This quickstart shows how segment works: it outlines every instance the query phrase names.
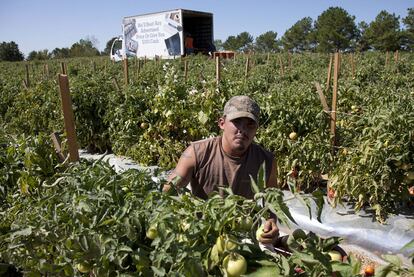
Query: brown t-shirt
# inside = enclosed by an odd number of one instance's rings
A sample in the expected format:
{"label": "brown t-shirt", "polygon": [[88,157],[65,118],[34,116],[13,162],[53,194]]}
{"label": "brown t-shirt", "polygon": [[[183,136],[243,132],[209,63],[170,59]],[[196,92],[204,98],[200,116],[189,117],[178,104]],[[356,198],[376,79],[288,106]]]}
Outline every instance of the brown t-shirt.
{"label": "brown t-shirt", "polygon": [[191,180],[191,185],[192,193],[200,198],[207,199],[208,195],[213,191],[219,191],[218,186],[231,187],[233,193],[251,199],[253,198],[254,194],[251,189],[251,185],[250,174],[256,182],[257,180],[257,175],[262,164],[265,162],[266,174],[266,181],[270,177],[272,162],[275,155],[256,144],[252,143],[246,152],[242,157],[233,157],[227,154],[223,151],[221,137],[216,137],[198,141],[191,144],[194,150],[196,162],[195,168]]}

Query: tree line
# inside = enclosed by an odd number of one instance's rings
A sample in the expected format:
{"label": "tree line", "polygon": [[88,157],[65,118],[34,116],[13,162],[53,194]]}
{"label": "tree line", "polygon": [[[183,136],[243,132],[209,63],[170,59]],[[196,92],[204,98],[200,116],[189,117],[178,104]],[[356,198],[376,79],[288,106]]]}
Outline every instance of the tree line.
{"label": "tree line", "polygon": [[[370,24],[363,21],[358,24],[355,23],[355,16],[350,15],[347,11],[339,7],[332,7],[324,11],[315,21],[309,17],[302,18],[289,28],[279,40],[277,37],[277,33],[272,30],[260,35],[255,39],[247,32],[243,32],[235,36],[230,36],[223,42],[216,39],[215,44],[218,49],[238,51],[276,52],[280,51],[301,52],[305,51],[322,52],[348,52],[374,50],[381,51],[394,51],[399,50],[412,51],[414,48],[414,8],[409,8],[407,16],[400,21],[400,17],[382,10]],[[405,28],[400,28],[402,23]]]}
{"label": "tree line", "polygon": [[[287,30],[281,38],[277,38],[277,33],[273,31],[266,32],[255,38],[248,32],[243,32],[237,35],[230,36],[224,41],[215,39],[214,44],[218,50],[229,50],[241,52],[277,52],[281,51],[298,52],[308,51],[317,52],[333,52],[337,51],[348,52],[373,50],[382,51],[394,51],[399,50],[410,51],[414,50],[414,8],[409,8],[407,16],[400,21],[400,17],[384,10],[380,12],[372,22],[368,23],[363,21],[356,24],[355,17],[349,14],[345,9],[338,7],[330,7],[319,15],[316,21],[309,17],[302,18]],[[61,58],[105,55],[109,54],[114,37],[106,43],[105,51],[101,52],[94,46],[94,42],[88,38],[75,43],[69,48],[56,48],[50,52],[46,49],[39,51],[33,51],[28,54],[27,60],[44,60],[54,58]],[[0,61],[19,61],[24,60],[24,55],[20,52],[17,43],[13,42],[1,42],[0,47]]]}

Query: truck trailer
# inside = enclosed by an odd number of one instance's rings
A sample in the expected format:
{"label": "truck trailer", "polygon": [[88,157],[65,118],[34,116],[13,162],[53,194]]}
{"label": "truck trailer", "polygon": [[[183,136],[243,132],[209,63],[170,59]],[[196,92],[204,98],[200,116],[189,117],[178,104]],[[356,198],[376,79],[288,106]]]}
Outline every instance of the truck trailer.
{"label": "truck trailer", "polygon": [[[194,53],[193,54],[214,52],[213,21],[213,13],[181,9],[176,9],[160,12],[124,17],[122,21],[122,35],[113,41],[110,54],[111,60],[118,61],[130,57],[147,58],[151,59],[157,57],[165,59],[183,56]],[[192,49],[186,48],[186,40],[192,40]]]}

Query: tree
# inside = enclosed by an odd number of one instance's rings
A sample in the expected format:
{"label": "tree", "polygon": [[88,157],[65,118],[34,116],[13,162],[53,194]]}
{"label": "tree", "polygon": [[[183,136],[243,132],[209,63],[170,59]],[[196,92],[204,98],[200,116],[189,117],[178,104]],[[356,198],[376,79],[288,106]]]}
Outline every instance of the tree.
{"label": "tree", "polygon": [[297,22],[291,27],[286,31],[281,40],[284,50],[296,52],[306,51],[312,49],[312,40],[311,35],[313,31],[312,24],[313,20],[309,17],[305,17]]}
{"label": "tree", "polygon": [[238,50],[239,46],[239,44],[236,37],[234,36],[229,36],[223,44],[224,49],[227,50],[231,50],[235,51]]}
{"label": "tree", "polygon": [[414,48],[414,8],[409,8],[408,11],[408,15],[404,18],[402,20],[405,26],[405,30],[403,32],[403,47],[408,50],[413,50]]}
{"label": "tree", "polygon": [[215,39],[213,43],[215,47],[218,51],[220,51],[224,49],[222,40],[220,39]]}
{"label": "tree", "polygon": [[365,32],[365,37],[368,41],[370,46],[376,50],[385,51],[394,51],[400,49],[401,37],[400,25],[399,21],[399,17],[395,16],[395,14],[391,14],[383,10],[377,16],[374,21],[372,21],[368,27]]}
{"label": "tree", "polygon": [[241,46],[240,46],[239,50],[245,52],[252,50],[254,38],[247,32],[242,32],[237,36],[237,40],[238,40]]}
{"label": "tree", "polygon": [[411,32],[414,32],[414,8],[408,8],[408,15],[402,20],[406,27],[406,31],[407,30]]}
{"label": "tree", "polygon": [[330,7],[319,16],[315,23],[315,38],[318,45],[317,47],[319,51],[324,52],[344,51],[349,50],[353,40],[355,40],[357,35],[357,28],[355,24],[355,17],[349,15],[347,11],[342,8],[338,7]]}
{"label": "tree", "polygon": [[37,51],[31,51],[28,56],[27,59],[27,60],[31,61],[32,60],[46,60],[50,58],[51,56],[47,49],[43,49],[45,50]]}
{"label": "tree", "polygon": [[102,54],[107,55],[109,55],[111,50],[112,45],[114,40],[118,38],[119,37],[114,37],[110,39],[106,44],[106,46]]}
{"label": "tree", "polygon": [[20,51],[17,44],[13,41],[9,42],[2,42],[0,45],[0,61],[20,61],[24,60],[24,55]]}
{"label": "tree", "polygon": [[243,32],[241,33],[235,37],[236,36],[229,36],[225,42],[223,44],[224,49],[228,50],[239,51],[247,51],[251,49],[252,48],[253,38],[248,32]]}
{"label": "tree", "polygon": [[358,37],[356,45],[356,50],[361,51],[365,51],[369,49],[370,49],[369,41],[368,40],[366,36],[366,30],[368,29],[369,25],[369,24],[364,21],[363,21],[358,24]]}
{"label": "tree", "polygon": [[70,49],[70,56],[73,57],[85,57],[98,56],[99,54],[99,50],[93,46],[93,44],[91,40],[87,39],[82,39],[78,42],[73,44]]}
{"label": "tree", "polygon": [[53,58],[59,59],[66,58],[70,57],[70,52],[69,48],[55,48],[51,53]]}
{"label": "tree", "polygon": [[272,31],[269,31],[265,33],[261,35],[260,35],[256,38],[255,49],[260,52],[277,52],[278,50],[278,42],[276,38],[277,38],[277,33]]}

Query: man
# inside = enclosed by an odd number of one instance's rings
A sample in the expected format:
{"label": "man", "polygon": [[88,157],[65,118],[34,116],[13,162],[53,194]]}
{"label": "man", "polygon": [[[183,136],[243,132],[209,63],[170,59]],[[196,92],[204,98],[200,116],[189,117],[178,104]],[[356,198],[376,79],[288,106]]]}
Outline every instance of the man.
{"label": "man", "polygon": [[188,32],[185,38],[185,50],[187,55],[193,54],[194,52],[194,40],[191,34],[189,33]]}
{"label": "man", "polygon": [[[276,166],[273,154],[253,142],[258,126],[259,121],[260,109],[256,102],[247,96],[234,96],[225,105],[223,114],[218,123],[223,135],[216,137],[194,142],[186,149],[180,158],[176,167],[169,177],[168,182],[163,188],[164,192],[170,189],[170,182],[178,176],[180,177],[176,185],[182,187],[191,184],[192,193],[205,200],[212,191],[220,191],[219,185],[228,186],[232,189],[233,193],[251,199],[254,195],[251,189],[250,175],[255,179],[261,166],[265,162],[267,187],[276,187]],[[279,234],[275,216],[267,220],[264,226],[264,232],[260,240],[263,244],[273,244],[277,241]]]}

